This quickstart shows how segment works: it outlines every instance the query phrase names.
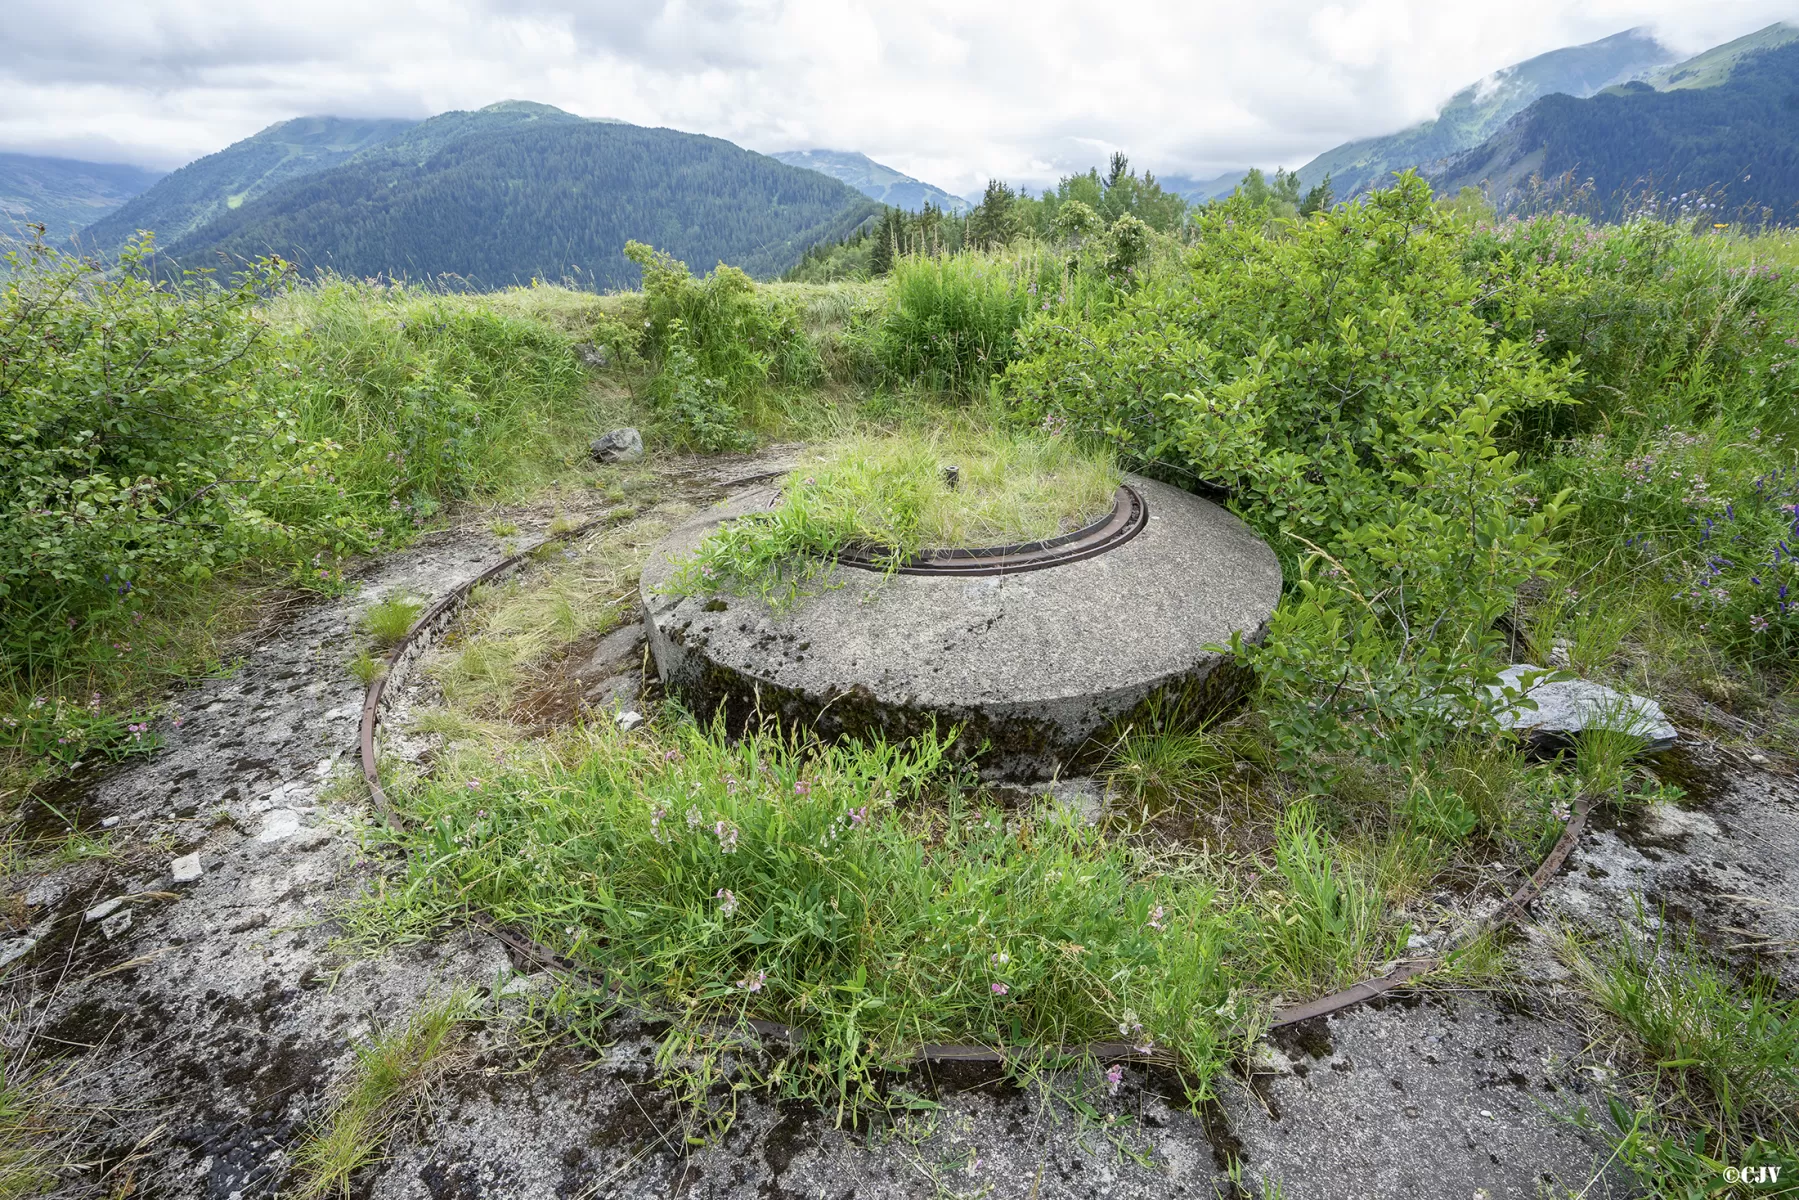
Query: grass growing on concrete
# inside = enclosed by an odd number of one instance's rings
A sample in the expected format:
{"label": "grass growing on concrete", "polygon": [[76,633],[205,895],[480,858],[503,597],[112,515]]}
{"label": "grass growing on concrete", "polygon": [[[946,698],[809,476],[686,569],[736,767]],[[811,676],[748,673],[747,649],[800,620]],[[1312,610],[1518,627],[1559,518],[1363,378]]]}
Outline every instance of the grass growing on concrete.
{"label": "grass growing on concrete", "polygon": [[18,1070],[5,1051],[0,1051],[0,1200],[18,1200],[43,1194],[57,1183],[60,1160],[55,1151],[58,1131],[50,1117],[45,1099],[32,1085],[31,1079]]}
{"label": "grass growing on concrete", "polygon": [[803,1027],[812,1041],[818,1098],[840,1108],[873,1099],[873,1071],[928,1041],[1055,1045],[1110,1038],[1176,1057],[1202,1087],[1256,1020],[1222,958],[1240,939],[1240,914],[1203,875],[1141,876],[1129,847],[1059,808],[1009,814],[964,791],[936,738],[908,746],[799,747],[765,734],[730,743],[719,733],[679,722],[649,735],[589,727],[581,745],[532,762],[474,752],[456,755],[402,797],[414,825],[409,887],[443,905],[471,905],[523,927],[556,951],[616,977],[650,1003],[693,1022],[766,1017]]}
{"label": "grass growing on concrete", "polygon": [[[1671,934],[1663,919],[1648,936],[1625,926],[1601,945],[1564,937],[1562,952],[1586,994],[1610,1017],[1627,1059],[1640,1065],[1623,1083],[1629,1106],[1621,1098],[1612,1105],[1620,1157],[1657,1196],[1720,1195],[1726,1167],[1777,1166],[1788,1180],[1799,1179],[1799,1004],[1779,998],[1765,978],[1744,985],[1713,963],[1692,935]],[[1636,926],[1650,924],[1640,911]]]}
{"label": "grass growing on concrete", "polygon": [[351,1176],[362,1167],[381,1161],[390,1135],[453,1063],[456,1032],[469,1016],[470,996],[459,993],[415,1013],[401,1029],[376,1035],[356,1048],[354,1068],[340,1100],[296,1152],[294,1170],[299,1184],[294,1194],[303,1200],[334,1195],[349,1196]]}
{"label": "grass growing on concrete", "polygon": [[774,509],[740,518],[705,541],[676,585],[696,591],[723,589],[772,595],[817,573],[820,564],[838,551],[854,548],[900,561],[927,548],[988,546],[1041,540],[1077,529],[1109,512],[1121,476],[1110,456],[1087,450],[1071,439],[976,427],[965,422],[934,430],[904,430],[883,435],[855,434],[811,452],[784,481],[782,502]]}
{"label": "grass growing on concrete", "polygon": [[396,594],[371,606],[365,613],[362,620],[364,628],[379,649],[387,649],[398,643],[410,630],[424,608],[424,603],[415,597]]}

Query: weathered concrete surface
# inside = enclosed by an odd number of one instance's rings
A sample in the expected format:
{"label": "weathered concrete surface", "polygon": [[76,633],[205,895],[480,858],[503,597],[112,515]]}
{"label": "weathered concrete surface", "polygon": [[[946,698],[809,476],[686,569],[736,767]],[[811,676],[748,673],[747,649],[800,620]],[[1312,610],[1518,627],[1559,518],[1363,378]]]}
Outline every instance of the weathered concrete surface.
{"label": "weathered concrete surface", "polygon": [[723,707],[735,722],[758,714],[808,723],[829,734],[878,733],[893,737],[960,723],[969,749],[992,743],[982,769],[999,777],[1039,778],[1067,770],[1094,736],[1157,693],[1194,684],[1220,694],[1235,690],[1227,658],[1206,648],[1228,642],[1234,631],[1257,640],[1280,595],[1281,573],[1273,552],[1240,521],[1216,505],[1164,484],[1132,477],[1150,512],[1147,528],[1123,545],[1091,558],[1034,572],[988,577],[890,575],[840,567],[823,590],[780,612],[754,597],[675,596],[662,591],[697,545],[721,524],[770,504],[774,489],[753,489],[693,518],[659,546],[644,569],[641,588],[653,652],[665,683],[701,712]]}
{"label": "weathered concrete surface", "polygon": [[1594,938],[1614,938],[1622,927],[1656,927],[1665,916],[1677,930],[1693,929],[1711,952],[1737,964],[1743,971],[1765,973],[1789,996],[1799,996],[1799,781],[1784,772],[1735,770],[1717,747],[1693,740],[1655,764],[1664,779],[1681,782],[1688,792],[1676,803],[1658,802],[1628,814],[1612,828],[1590,831],[1546,899],[1550,916]]}
{"label": "weathered concrete surface", "polygon": [[1225,1105],[1251,1175],[1286,1182],[1286,1195],[1343,1198],[1457,1197],[1526,1198],[1580,1194],[1593,1200],[1636,1194],[1627,1174],[1608,1166],[1609,1149],[1568,1122],[1582,1107],[1604,1109],[1603,1096],[1578,1069],[1585,1044],[1577,1029],[1549,1018],[1499,1006],[1477,993],[1459,997],[1425,996],[1365,1006],[1284,1030],[1274,1040],[1276,1071],[1226,1093]]}
{"label": "weathered concrete surface", "polygon": [[[128,1175],[136,1194],[172,1198],[266,1197],[291,1188],[291,1153],[347,1075],[356,1038],[405,1021],[430,995],[497,984],[512,964],[494,940],[461,931],[364,959],[332,951],[334,907],[402,868],[360,851],[364,806],[325,787],[319,765],[351,755],[361,688],[343,670],[363,607],[395,588],[431,596],[498,559],[501,549],[475,525],[377,563],[359,595],[297,609],[262,631],[239,670],[179,698],[186,718],[163,752],[54,797],[86,830],[111,832],[116,855],[7,881],[4,897],[41,939],[0,973],[10,1012],[0,1034],[24,1062],[61,1064],[70,1111],[86,1115],[96,1167],[66,1179],[63,1196],[115,1195]],[[1183,1112],[1171,1084],[1131,1068],[1115,1098],[1092,1072],[1054,1078],[1057,1093],[1094,1102],[1101,1121],[1082,1120],[1054,1096],[954,1074],[910,1081],[944,1106],[906,1126],[861,1133],[836,1129],[829,1113],[741,1094],[734,1129],[715,1145],[687,1146],[687,1116],[652,1074],[649,1036],[623,1021],[610,1048],[592,1057],[565,1048],[540,1063],[507,1048],[502,1022],[475,1036],[482,1056],[450,1080],[423,1120],[400,1134],[386,1162],[358,1176],[352,1194],[389,1197],[684,1196],[739,1200],[768,1196],[1230,1197],[1219,1156],[1241,1154],[1246,1181],[1279,1183],[1288,1200],[1581,1194],[1603,1153],[1559,1119],[1574,1106],[1602,1107],[1597,1092],[1582,1090],[1584,1033],[1572,1008],[1517,1011],[1474,994],[1347,1012],[1279,1044],[1286,1066],[1246,1086],[1221,1079],[1221,1110],[1208,1122]],[[1799,791],[1791,777],[1718,755],[1655,764],[1690,796],[1589,836],[1549,893],[1548,913],[1602,933],[1644,890],[1652,911],[1695,922],[1714,947],[1755,940],[1754,960],[1792,982],[1793,896],[1799,893]],[[171,863],[198,853],[201,875],[176,882]],[[1634,1194],[1608,1173],[1585,1196]],[[512,515],[531,533],[548,523],[547,513]],[[48,811],[32,809],[26,831],[47,829]],[[109,939],[101,927],[127,913],[133,921]],[[117,900],[91,928],[83,917]]]}

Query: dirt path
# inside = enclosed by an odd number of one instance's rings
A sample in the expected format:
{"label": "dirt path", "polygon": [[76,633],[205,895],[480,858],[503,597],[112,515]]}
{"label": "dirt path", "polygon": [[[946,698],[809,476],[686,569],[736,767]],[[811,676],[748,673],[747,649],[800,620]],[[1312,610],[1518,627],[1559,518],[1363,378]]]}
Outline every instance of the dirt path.
{"label": "dirt path", "polygon": [[[63,1098],[82,1127],[88,1165],[63,1193],[226,1198],[275,1194],[288,1180],[291,1150],[349,1068],[354,1041],[462,985],[488,995],[516,970],[499,941],[469,932],[361,958],[334,951],[329,913],[394,868],[359,852],[366,805],[327,780],[353,756],[362,687],[345,671],[361,610],[396,589],[433,597],[492,564],[502,549],[481,527],[440,534],[372,566],[355,595],[300,610],[265,635],[238,670],[178,698],[186,717],[161,753],[65,793],[64,813],[113,837],[117,853],[17,881],[30,932],[0,946],[13,1008],[5,1044],[60,1066]],[[1561,1118],[1604,1101],[1581,1064],[1583,1032],[1557,1015],[1554,969],[1542,964],[1544,1005],[1532,1011],[1477,995],[1416,997],[1345,1013],[1283,1035],[1253,1081],[1228,1081],[1209,1120],[1188,1115],[1170,1081],[1131,1069],[1107,1119],[1084,1119],[1054,1094],[1080,1081],[1067,1077],[1021,1091],[980,1073],[925,1071],[906,1082],[941,1105],[900,1126],[865,1133],[835,1128],[829,1114],[741,1094],[729,1133],[703,1147],[686,1143],[682,1111],[656,1081],[651,1033],[621,1023],[617,1040],[598,1060],[563,1050],[525,1068],[491,1023],[474,1059],[359,1187],[377,1197],[574,1196],[1227,1196],[1226,1154],[1242,1157],[1246,1183],[1280,1182],[1286,1197],[1486,1197],[1630,1194],[1600,1145]],[[1799,808],[1790,782],[1721,768],[1715,792],[1632,828],[1592,832],[1550,896],[1551,910],[1591,924],[1616,918],[1631,887],[1730,936],[1746,926],[1765,944],[1752,950],[1792,986],[1793,912]],[[522,542],[542,533],[550,513],[514,513]],[[204,873],[178,883],[171,861],[194,852]]]}

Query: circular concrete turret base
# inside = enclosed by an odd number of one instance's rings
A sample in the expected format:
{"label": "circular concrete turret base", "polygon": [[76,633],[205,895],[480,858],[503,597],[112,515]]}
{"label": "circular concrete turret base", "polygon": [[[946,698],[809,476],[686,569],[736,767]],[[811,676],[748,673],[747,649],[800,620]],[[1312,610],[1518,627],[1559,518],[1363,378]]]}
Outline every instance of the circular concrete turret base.
{"label": "circular concrete turret base", "polygon": [[676,596],[661,591],[706,536],[726,521],[770,506],[778,494],[774,486],[754,488],[697,515],[655,548],[640,579],[650,644],[665,685],[702,717],[723,708],[734,728],[762,719],[812,727],[825,736],[881,736],[891,741],[960,725],[964,753],[987,747],[978,762],[988,777],[1028,780],[1068,772],[1102,748],[1093,740],[1161,695],[1192,690],[1204,704],[1223,705],[1247,682],[1227,657],[1209,650],[1240,630],[1249,642],[1260,638],[1281,592],[1281,569],[1268,546],[1225,509],[1167,485],[1131,476],[1129,482],[1148,510],[1141,532],[1100,554],[1042,569],[999,575],[883,574],[844,566],[833,568],[824,589],[779,612],[754,597]]}

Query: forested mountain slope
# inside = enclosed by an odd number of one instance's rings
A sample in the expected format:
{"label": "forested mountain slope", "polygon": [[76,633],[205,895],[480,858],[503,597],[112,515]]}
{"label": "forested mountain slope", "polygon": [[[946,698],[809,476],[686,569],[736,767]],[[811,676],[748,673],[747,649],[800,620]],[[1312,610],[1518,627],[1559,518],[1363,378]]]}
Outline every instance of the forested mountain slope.
{"label": "forested mountain slope", "polygon": [[[543,106],[510,103],[472,113],[444,113],[348,163],[283,184],[168,248],[184,266],[275,252],[307,267],[327,268],[353,276],[451,277],[464,286],[494,287],[546,277],[602,288],[634,286],[639,272],[621,253],[627,240],[646,241],[703,271],[721,260],[765,276],[791,267],[809,245],[843,235],[879,211],[879,205],[840,182],[702,135],[577,118]],[[485,117],[530,117],[492,125]]]}
{"label": "forested mountain slope", "polygon": [[407,119],[353,119],[315,115],[284,121],[180,168],[83,231],[77,242],[85,250],[109,254],[141,230],[153,231],[164,247],[285,181],[337,165],[369,147],[386,141],[417,124]]}
{"label": "forested mountain slope", "polygon": [[1490,140],[1437,166],[1430,173],[1439,192],[1480,186],[1501,209],[1530,204],[1538,179],[1590,185],[1590,204],[1597,213],[1613,218],[1641,204],[1646,196],[1673,197],[1692,212],[1713,212],[1720,220],[1767,219],[1790,224],[1799,218],[1799,41],[1741,55],[1723,81],[1709,87],[1678,87],[1662,92],[1641,81],[1585,99],[1559,95],[1539,99]]}
{"label": "forested mountain slope", "polygon": [[1389,135],[1356,140],[1324,152],[1298,170],[1303,186],[1310,187],[1329,175],[1339,200],[1388,183],[1393,172],[1429,163],[1477,145],[1500,129],[1507,120],[1543,96],[1555,93],[1586,97],[1611,84],[1635,78],[1671,61],[1675,56],[1647,33],[1633,29],[1587,44],[1556,50],[1504,68],[1456,93],[1433,119]]}
{"label": "forested mountain slope", "polygon": [[59,239],[98,220],[156,182],[163,173],[130,164],[104,163],[0,152],[0,236],[17,235],[29,222],[45,225],[47,238]]}

